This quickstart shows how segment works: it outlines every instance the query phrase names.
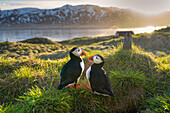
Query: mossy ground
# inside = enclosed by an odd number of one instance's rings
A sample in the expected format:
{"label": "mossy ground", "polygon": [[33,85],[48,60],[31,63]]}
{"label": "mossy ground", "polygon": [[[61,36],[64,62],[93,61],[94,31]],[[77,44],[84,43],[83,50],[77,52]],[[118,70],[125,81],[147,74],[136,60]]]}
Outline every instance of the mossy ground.
{"label": "mossy ground", "polygon": [[[0,112],[10,113],[41,112],[49,113],[52,112],[75,112],[79,113],[94,112],[98,113],[103,112],[113,112],[117,113],[128,112],[130,113],[135,112],[170,112],[170,95],[169,97],[170,89],[170,62],[169,45],[159,44],[158,37],[164,37],[163,40],[169,41],[169,31],[167,32],[156,31],[151,34],[142,34],[134,35],[134,44],[132,50],[122,50],[122,37],[116,39],[112,36],[93,38],[83,38],[60,42],[56,44],[28,44],[9,42],[1,42],[0,45],[1,54],[0,63]],[[83,86],[79,89],[71,89],[65,88],[60,91],[56,90],[60,77],[60,72],[63,66],[69,59],[68,52],[73,46],[78,46],[84,49],[87,55],[84,58],[87,70],[91,63],[87,60],[88,56],[95,54],[101,54],[105,59],[105,63],[104,68],[107,72],[111,81],[113,91],[116,96],[115,98],[102,96],[93,94],[85,87],[87,81],[84,73],[82,78],[79,83]],[[158,47],[154,47],[156,42],[157,42]],[[143,41],[148,40],[150,41]]]}

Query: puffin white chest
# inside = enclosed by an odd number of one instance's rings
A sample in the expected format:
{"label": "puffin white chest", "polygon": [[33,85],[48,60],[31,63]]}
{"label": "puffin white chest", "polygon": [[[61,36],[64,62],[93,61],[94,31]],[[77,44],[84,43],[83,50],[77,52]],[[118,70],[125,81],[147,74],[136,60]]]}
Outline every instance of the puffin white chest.
{"label": "puffin white chest", "polygon": [[82,73],[84,70],[85,66],[83,60],[80,62],[81,69],[82,67]]}
{"label": "puffin white chest", "polygon": [[82,69],[82,71],[79,78],[77,79],[77,83],[79,81],[82,74],[84,70],[85,66],[83,60],[80,62],[80,65]]}
{"label": "puffin white chest", "polygon": [[86,77],[89,83],[90,86],[90,84],[89,80],[90,76],[91,68],[90,66],[86,72]]}

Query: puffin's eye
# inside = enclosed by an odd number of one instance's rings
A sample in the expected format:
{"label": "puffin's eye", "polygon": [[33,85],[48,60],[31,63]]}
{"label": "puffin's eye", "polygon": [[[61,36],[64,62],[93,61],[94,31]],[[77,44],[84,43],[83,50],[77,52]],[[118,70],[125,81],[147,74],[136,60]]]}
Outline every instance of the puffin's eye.
{"label": "puffin's eye", "polygon": [[78,53],[80,50],[81,49],[78,49]]}
{"label": "puffin's eye", "polygon": [[95,58],[98,59],[98,57]]}

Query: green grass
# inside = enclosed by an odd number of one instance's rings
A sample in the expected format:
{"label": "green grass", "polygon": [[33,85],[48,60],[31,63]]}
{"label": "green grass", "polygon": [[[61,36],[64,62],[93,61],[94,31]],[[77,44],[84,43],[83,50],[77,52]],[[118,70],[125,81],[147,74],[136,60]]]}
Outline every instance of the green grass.
{"label": "green grass", "polygon": [[26,93],[22,96],[19,96],[17,100],[19,103],[15,104],[17,105],[12,105],[12,106],[5,110],[4,111],[4,112],[11,113],[20,113],[37,112],[60,112],[62,113],[69,112],[72,99],[71,95],[68,95],[70,94],[66,92],[62,92],[62,93],[58,91],[54,88],[50,88],[46,89],[43,88],[41,89],[36,86],[34,87],[33,87]]}
{"label": "green grass", "polygon": [[[80,39],[72,39],[74,40],[59,42],[64,45],[59,46],[54,44],[28,44],[5,42],[0,43],[1,50],[0,65],[0,112],[9,113],[42,112],[46,113],[57,112],[74,112],[78,113],[87,112],[111,112],[115,113],[130,112],[169,112],[170,106],[169,108],[170,76],[170,56],[167,50],[169,46],[159,46],[159,49],[155,48],[155,45],[151,43],[152,50],[149,46],[144,47],[140,44],[135,42],[141,40],[152,40],[160,36],[167,35],[167,33],[160,32],[160,34],[141,34],[135,35],[133,49],[131,50],[122,50],[122,37],[118,38],[113,38],[113,36],[94,38],[83,38],[85,43],[81,46],[79,45],[81,41]],[[116,96],[115,98],[102,96],[93,94],[84,86],[88,84],[84,73],[82,78],[79,83],[83,87],[79,89],[71,89],[65,88],[60,91],[56,90],[60,77],[60,73],[63,65],[70,59],[69,55],[65,55],[60,58],[52,59],[64,52],[68,52],[74,46],[82,47],[88,56],[83,57],[86,65],[85,70],[92,64],[86,59],[90,56],[96,54],[101,54],[105,59],[104,69],[106,70],[110,78],[113,91]],[[54,55],[51,60],[49,56]],[[13,51],[15,54],[8,54]],[[25,51],[32,54],[25,54]],[[44,54],[43,58],[39,57]],[[16,55],[18,53],[17,57],[12,57]],[[135,45],[141,45],[140,47]],[[59,49],[63,48],[62,51]],[[143,43],[148,43],[144,41]]]}
{"label": "green grass", "polygon": [[139,111],[142,113],[147,113],[145,112],[149,113],[147,112],[163,113],[168,113],[170,110],[170,95],[168,94],[164,94],[163,96],[155,95],[154,96],[149,98],[150,99],[145,100],[142,107],[145,108],[146,108],[146,109]]}
{"label": "green grass", "polygon": [[25,43],[27,44],[18,42],[17,43],[15,42],[0,42],[0,55],[3,57],[21,58],[25,57],[25,59],[31,58],[36,56],[40,54],[40,53],[53,52],[60,50],[61,48],[65,48],[65,47],[58,43],[54,44],[33,44]]}

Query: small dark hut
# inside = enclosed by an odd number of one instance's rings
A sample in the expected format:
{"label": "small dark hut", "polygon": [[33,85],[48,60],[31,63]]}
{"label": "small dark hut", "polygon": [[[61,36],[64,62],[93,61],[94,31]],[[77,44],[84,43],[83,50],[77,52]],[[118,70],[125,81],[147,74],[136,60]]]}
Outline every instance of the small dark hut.
{"label": "small dark hut", "polygon": [[129,34],[133,35],[135,33],[132,31],[117,31],[115,35],[115,37],[124,36],[127,34]]}

